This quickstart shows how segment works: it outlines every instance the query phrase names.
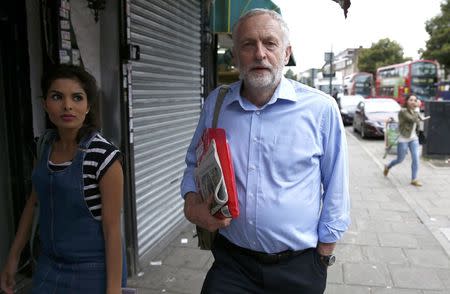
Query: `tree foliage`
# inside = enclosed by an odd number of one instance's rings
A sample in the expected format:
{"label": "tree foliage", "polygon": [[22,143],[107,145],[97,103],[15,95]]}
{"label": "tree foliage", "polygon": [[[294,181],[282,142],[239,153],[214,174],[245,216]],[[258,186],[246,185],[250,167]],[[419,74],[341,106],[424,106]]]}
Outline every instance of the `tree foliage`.
{"label": "tree foliage", "polygon": [[395,41],[389,39],[389,38],[380,39],[377,43],[372,43],[371,48],[365,48],[360,50],[358,57],[358,67],[359,71],[368,72],[375,74],[377,68],[388,65],[393,64],[400,63],[409,60],[404,58],[403,47]]}
{"label": "tree foliage", "polygon": [[440,64],[444,66],[447,74],[450,74],[450,0],[447,0],[441,3],[441,13],[426,22],[425,28],[430,37],[426,44],[426,49],[418,51],[421,53],[423,59],[437,60]]}

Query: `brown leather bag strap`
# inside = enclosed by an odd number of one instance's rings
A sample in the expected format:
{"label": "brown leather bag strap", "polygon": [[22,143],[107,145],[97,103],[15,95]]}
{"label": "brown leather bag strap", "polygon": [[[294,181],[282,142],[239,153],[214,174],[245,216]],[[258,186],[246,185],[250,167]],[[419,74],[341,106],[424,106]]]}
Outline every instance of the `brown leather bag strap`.
{"label": "brown leather bag strap", "polygon": [[217,96],[214,113],[212,125],[212,128],[216,128],[220,111],[221,105],[223,104],[224,98],[226,95],[229,89],[229,85],[225,85],[221,87]]}

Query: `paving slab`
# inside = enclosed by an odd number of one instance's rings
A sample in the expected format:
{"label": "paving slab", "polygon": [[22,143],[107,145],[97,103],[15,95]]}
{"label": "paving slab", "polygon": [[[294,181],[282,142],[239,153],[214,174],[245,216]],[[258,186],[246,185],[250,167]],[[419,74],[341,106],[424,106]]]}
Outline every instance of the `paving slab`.
{"label": "paving slab", "polygon": [[387,287],[389,288],[372,288],[372,294],[422,294],[422,292],[421,290],[403,289],[394,289],[391,287]]}
{"label": "paving slab", "polygon": [[360,286],[342,285],[330,284],[326,286],[325,294],[371,294],[371,288],[369,287]]}
{"label": "paving slab", "polygon": [[[440,268],[444,268],[448,269],[450,264],[449,260],[446,254],[443,250],[415,249],[404,249],[405,252],[408,259],[411,263],[411,265],[415,265],[425,267]],[[450,275],[449,278],[450,280]]]}
{"label": "paving slab", "polygon": [[328,270],[327,275],[327,281],[328,283],[337,284],[342,284],[344,283],[343,278],[343,264],[341,263],[336,263],[335,266],[332,267]]}
{"label": "paving slab", "polygon": [[362,246],[362,250],[364,255],[369,262],[373,263],[396,264],[410,264],[402,248],[387,247],[367,246]]}
{"label": "paving slab", "polygon": [[379,240],[380,240],[380,246],[391,247],[413,248],[418,248],[419,244],[415,236],[411,234],[397,233],[378,233]]}
{"label": "paving slab", "polygon": [[385,265],[381,264],[367,263],[348,263],[344,264],[344,283],[352,285],[377,286],[388,286],[392,285],[392,281],[390,280],[389,273]]}
{"label": "paving slab", "polygon": [[339,243],[342,244],[346,244],[367,245],[379,245],[379,243],[377,235],[375,232],[371,232],[351,231],[347,231],[342,238]]}
{"label": "paving slab", "polygon": [[434,269],[417,267],[390,266],[390,270],[395,287],[396,286],[402,288],[419,289],[423,289],[444,290],[445,286]]}

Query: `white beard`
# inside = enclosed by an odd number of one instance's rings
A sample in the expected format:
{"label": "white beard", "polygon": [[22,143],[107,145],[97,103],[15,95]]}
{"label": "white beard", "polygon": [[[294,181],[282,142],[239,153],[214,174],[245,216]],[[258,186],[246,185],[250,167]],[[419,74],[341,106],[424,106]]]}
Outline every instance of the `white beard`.
{"label": "white beard", "polygon": [[[273,67],[269,65],[261,64],[254,64],[246,68],[239,67],[240,71],[240,79],[244,81],[244,83],[250,87],[257,88],[270,88],[278,84],[281,79],[284,66],[283,65],[283,60],[281,59],[278,67]],[[250,71],[249,68],[259,65],[267,66],[269,70],[268,72],[258,73]]]}

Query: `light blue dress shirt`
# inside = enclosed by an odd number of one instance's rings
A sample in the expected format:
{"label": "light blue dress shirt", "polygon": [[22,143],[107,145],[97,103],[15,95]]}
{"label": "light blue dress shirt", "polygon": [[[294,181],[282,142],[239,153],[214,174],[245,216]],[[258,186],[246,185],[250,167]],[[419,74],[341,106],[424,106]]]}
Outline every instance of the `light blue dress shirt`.
{"label": "light blue dress shirt", "polygon": [[[235,173],[240,210],[240,216],[232,221],[230,225],[219,232],[236,245],[258,251],[273,253],[290,249],[298,250],[317,246],[318,240],[325,243],[336,242],[347,229],[350,223],[349,208],[347,143],[344,129],[337,105],[333,98],[317,90],[283,77],[273,96],[266,105],[260,108],[254,105],[240,95],[241,81],[232,84],[224,100],[218,121],[218,127],[225,129],[231,151]],[[194,178],[194,170],[196,162],[195,148],[205,128],[211,127],[213,115],[218,89],[215,89],[206,100],[195,132],[187,153],[186,160],[187,165],[181,185],[181,195],[197,190]]]}

